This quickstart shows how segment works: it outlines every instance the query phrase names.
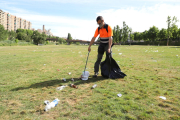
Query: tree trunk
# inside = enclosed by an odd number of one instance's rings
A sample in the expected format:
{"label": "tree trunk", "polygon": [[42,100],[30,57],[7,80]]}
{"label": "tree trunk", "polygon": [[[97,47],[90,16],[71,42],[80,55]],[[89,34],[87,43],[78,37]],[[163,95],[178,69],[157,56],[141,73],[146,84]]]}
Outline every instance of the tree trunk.
{"label": "tree trunk", "polygon": [[167,47],[169,43],[169,35],[167,41]]}

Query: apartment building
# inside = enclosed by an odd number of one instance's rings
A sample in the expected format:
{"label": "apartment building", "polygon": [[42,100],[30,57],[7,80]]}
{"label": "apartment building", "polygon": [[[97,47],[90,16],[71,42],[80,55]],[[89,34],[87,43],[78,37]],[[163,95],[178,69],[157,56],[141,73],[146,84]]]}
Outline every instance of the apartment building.
{"label": "apartment building", "polygon": [[23,29],[24,29],[24,19],[20,18],[20,28]]}
{"label": "apartment building", "polygon": [[28,24],[28,29],[32,30],[32,23],[30,21]]}
{"label": "apartment building", "polygon": [[[12,31],[10,30],[15,31],[20,28],[23,29],[27,29],[35,31],[34,30],[36,29],[32,29],[32,24],[31,22],[26,20],[10,14],[6,12],[5,12],[0,9],[0,24],[4,26],[5,30]],[[47,35],[53,36],[53,35],[50,29],[48,30],[45,29],[45,25],[43,25],[43,29],[41,30],[42,29],[37,29],[37,31],[41,33],[45,33]]]}
{"label": "apartment building", "polygon": [[0,24],[4,26],[4,17],[5,11],[4,13],[1,9],[0,12]]}
{"label": "apartment building", "polygon": [[4,26],[5,30],[7,30],[11,31],[11,30],[15,31],[19,28],[24,29],[30,29],[31,31],[32,27],[32,23],[26,20],[10,14],[6,12],[5,12],[0,9],[0,24]]}
{"label": "apartment building", "polygon": [[15,16],[14,19],[14,31],[16,31],[19,27],[20,29],[19,21],[20,19],[19,18]]}

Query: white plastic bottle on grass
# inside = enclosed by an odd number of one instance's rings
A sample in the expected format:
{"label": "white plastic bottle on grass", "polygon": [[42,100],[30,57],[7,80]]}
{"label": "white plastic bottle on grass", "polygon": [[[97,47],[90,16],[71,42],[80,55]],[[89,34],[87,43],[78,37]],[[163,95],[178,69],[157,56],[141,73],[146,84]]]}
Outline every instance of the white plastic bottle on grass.
{"label": "white plastic bottle on grass", "polygon": [[50,110],[50,109],[55,107],[58,103],[60,100],[58,99],[53,100],[51,103],[47,103],[47,106],[46,104],[44,111],[46,111]]}
{"label": "white plastic bottle on grass", "polygon": [[97,87],[97,84],[96,84],[92,86],[92,90],[93,89]]}

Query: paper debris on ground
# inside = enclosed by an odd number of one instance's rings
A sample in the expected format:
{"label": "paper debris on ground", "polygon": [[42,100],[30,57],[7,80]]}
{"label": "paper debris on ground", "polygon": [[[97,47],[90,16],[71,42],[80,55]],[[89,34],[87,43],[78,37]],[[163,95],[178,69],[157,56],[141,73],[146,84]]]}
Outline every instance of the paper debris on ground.
{"label": "paper debris on ground", "polygon": [[123,95],[121,94],[117,94],[118,97],[121,97]]}
{"label": "paper debris on ground", "polygon": [[166,100],[166,97],[160,96],[159,98],[164,99],[162,100]]}
{"label": "paper debris on ground", "polygon": [[66,85],[61,86],[56,88],[58,90],[62,90],[66,87],[68,86]]}
{"label": "paper debris on ground", "polygon": [[61,80],[66,81],[66,79],[64,78]]}

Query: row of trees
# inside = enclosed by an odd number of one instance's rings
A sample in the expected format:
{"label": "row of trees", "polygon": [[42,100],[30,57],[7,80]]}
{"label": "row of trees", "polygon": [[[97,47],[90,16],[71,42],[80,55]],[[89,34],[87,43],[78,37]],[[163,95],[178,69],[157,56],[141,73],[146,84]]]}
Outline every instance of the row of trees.
{"label": "row of trees", "polygon": [[24,29],[18,29],[15,31],[11,31],[5,30],[3,26],[0,23],[0,41],[8,40],[12,40],[12,41],[17,39],[20,40],[28,42],[30,42],[37,45],[38,44],[42,44],[47,43],[49,42],[45,39],[48,38],[55,38],[57,39],[57,43],[58,42],[61,44],[67,42],[62,38],[61,38],[53,36],[47,36],[46,34],[42,33],[42,34],[36,30],[35,31]]}
{"label": "row of trees", "polygon": [[123,28],[121,28],[117,25],[118,26],[114,27],[113,32],[113,41],[116,43],[121,43],[127,41],[130,34],[131,39],[133,39],[133,34],[131,34],[132,30],[132,28],[129,28],[127,24],[124,22],[123,23]]}
{"label": "row of trees", "polygon": [[128,40],[132,41],[133,40],[139,41],[141,40],[148,41],[152,43],[156,42],[154,41],[159,41],[159,42],[167,40],[167,45],[169,45],[169,41],[173,41],[177,42],[180,41],[180,29],[176,24],[178,21],[176,17],[175,16],[171,19],[170,15],[169,17],[168,15],[167,22],[167,29],[163,28],[160,30],[155,26],[149,28],[151,29],[147,30],[143,31],[145,32],[136,32],[132,33],[132,28],[130,28],[124,21],[123,23],[123,27],[121,28],[117,25],[113,30],[113,41],[116,43],[124,43]]}

